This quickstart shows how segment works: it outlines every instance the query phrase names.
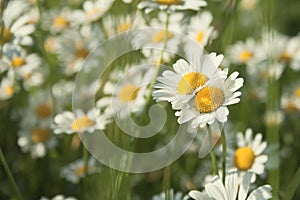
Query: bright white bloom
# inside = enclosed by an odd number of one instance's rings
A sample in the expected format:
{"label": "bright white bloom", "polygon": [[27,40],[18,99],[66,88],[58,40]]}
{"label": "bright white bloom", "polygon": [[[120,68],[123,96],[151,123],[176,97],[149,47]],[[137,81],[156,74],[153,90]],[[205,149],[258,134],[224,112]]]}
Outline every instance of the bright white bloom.
{"label": "bright white bloom", "polygon": [[73,11],[66,7],[65,7],[60,10],[51,10],[48,12],[46,12],[42,15],[43,21],[42,25],[43,29],[48,30],[53,34],[62,32],[74,25],[75,21]]}
{"label": "bright white bloom", "polygon": [[96,160],[92,158],[90,158],[86,167],[83,159],[80,159],[62,168],[61,171],[60,176],[73,183],[79,183],[80,179],[86,177],[84,176],[89,175],[95,173],[100,172],[101,169],[96,164]]}
{"label": "bright white bloom", "polygon": [[221,78],[222,73],[219,74],[218,67],[221,62],[223,58],[223,55],[217,55],[214,53],[207,55],[203,55],[198,63],[194,66],[182,59],[179,60],[173,65],[174,71],[168,70],[164,71],[161,76],[157,78],[158,83],[154,85],[155,90],[153,94],[154,99],[158,101],[166,101],[171,102],[174,109],[181,108],[181,103],[186,103],[196,95],[196,93],[211,82]]}
{"label": "bright white bloom", "polygon": [[109,123],[110,116],[101,112],[100,109],[92,109],[86,113],[80,110],[76,110],[75,113],[68,111],[63,112],[58,114],[54,117],[54,124],[52,125],[52,129],[53,129],[55,134],[62,134],[60,133],[72,134],[77,132],[81,133],[83,132],[87,132],[91,133],[95,131],[96,130],[101,130],[105,129],[106,124]]}
{"label": "bright white bloom", "polygon": [[9,71],[6,77],[5,77],[1,80],[0,87],[0,100],[5,100],[10,99],[17,91],[18,93],[19,87],[16,85],[15,80],[14,73],[11,71]]}
{"label": "bright white bloom", "polygon": [[113,115],[115,114],[119,114],[121,118],[126,118],[132,113],[139,114],[144,108],[147,102],[147,98],[150,92],[148,86],[153,81],[155,73],[155,68],[150,68],[150,69],[143,67],[133,67],[128,71],[116,71],[111,74],[111,81],[107,82],[104,87],[104,93],[110,96],[104,97],[97,101],[97,107],[107,107],[106,112]]}
{"label": "bright white bloom", "polygon": [[231,46],[228,50],[228,59],[234,64],[246,64],[250,62],[254,62],[253,59],[255,59],[256,49],[256,44],[253,38],[248,38],[245,42],[239,41],[235,44]]}
{"label": "bright white bloom", "polygon": [[205,191],[201,192],[194,190],[189,192],[190,197],[196,200],[236,200],[234,199],[243,200],[266,200],[272,197],[271,191],[272,189],[270,185],[264,185],[258,188],[253,191],[248,195],[249,190],[250,186],[250,182],[252,175],[251,171],[247,173],[239,186],[238,181],[238,175],[236,170],[230,170],[225,179],[225,187],[221,179],[217,176],[209,183],[205,185]]}
{"label": "bright white bloom", "polygon": [[201,9],[199,8],[206,6],[207,4],[207,2],[203,0],[147,0],[140,3],[139,2],[138,8],[141,9],[145,9],[145,13],[147,14],[155,10],[163,10],[178,11],[191,10],[195,10],[197,11]]}
{"label": "bright white bloom", "polygon": [[114,1],[110,0],[99,0],[95,1],[85,1],[83,4],[83,10],[81,10],[75,11],[76,18],[81,22],[79,23],[90,23],[96,21],[100,18],[109,10],[111,6]]}
{"label": "bright white bloom", "polygon": [[205,46],[214,39],[216,38],[217,34],[217,33],[211,25],[213,18],[212,14],[208,11],[205,11],[198,15],[192,18],[188,27],[188,35],[195,41],[199,44],[203,46]]}
{"label": "bright white bloom", "polygon": [[72,197],[66,197],[63,195],[59,195],[61,194],[54,196],[53,198],[41,197],[41,199],[39,200],[78,200],[76,198]]}
{"label": "bright white bloom", "polygon": [[30,8],[30,5],[24,1],[9,1],[8,4],[3,13],[3,27],[1,27],[0,31],[3,31],[3,36],[0,40],[0,44],[4,44],[10,42],[17,44],[26,45],[31,45],[33,41],[32,42],[32,38],[29,35],[35,31],[35,26],[32,22],[36,21],[35,16],[36,18],[35,12],[28,11],[31,9],[37,9],[35,8]]}
{"label": "bright white bloom", "polygon": [[256,175],[262,175],[265,170],[265,166],[268,159],[268,156],[263,153],[267,146],[267,143],[262,141],[262,133],[257,133],[253,139],[253,131],[250,129],[246,129],[245,135],[241,132],[237,133],[237,142],[238,148],[234,149],[236,150],[228,149],[227,167],[231,168],[232,167],[237,168],[243,176],[248,170],[254,173],[252,181],[253,183],[256,179]]}

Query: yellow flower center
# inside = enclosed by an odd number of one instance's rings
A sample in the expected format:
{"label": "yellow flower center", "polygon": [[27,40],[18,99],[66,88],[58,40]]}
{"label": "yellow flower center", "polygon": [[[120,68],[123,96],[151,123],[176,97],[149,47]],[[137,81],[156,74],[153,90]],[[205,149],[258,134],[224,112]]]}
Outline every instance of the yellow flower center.
{"label": "yellow flower center", "polygon": [[254,162],[255,156],[254,151],[249,147],[241,147],[236,150],[234,156],[234,163],[236,167],[240,170],[249,170],[252,166]]}
{"label": "yellow flower center", "polygon": [[197,35],[197,39],[196,39],[198,43],[201,43],[202,42],[204,37],[204,34],[201,30]]}
{"label": "yellow flower center", "polygon": [[239,54],[239,60],[242,62],[246,62],[251,58],[253,57],[253,53],[249,51],[246,50],[242,52]]}
{"label": "yellow flower center", "polygon": [[285,52],[283,53],[279,56],[279,61],[287,61],[287,62],[291,60],[292,58],[292,57],[289,53]]}
{"label": "yellow flower center", "polygon": [[49,140],[50,136],[51,136],[49,131],[45,129],[39,128],[37,128],[33,130],[31,137],[32,141],[35,143],[45,142]]}
{"label": "yellow flower center", "polygon": [[25,64],[25,60],[21,57],[17,57],[19,56],[15,57],[12,59],[12,66],[17,68]]}
{"label": "yellow flower center", "polygon": [[85,166],[87,167],[82,166],[77,168],[76,168],[75,172],[77,176],[82,176],[87,172],[90,170],[90,166]]}
{"label": "yellow flower center", "polygon": [[152,38],[153,43],[157,43],[164,42],[166,40],[168,40],[174,37],[174,34],[166,30],[160,30],[162,31],[158,31]]}
{"label": "yellow flower center", "polygon": [[14,92],[14,88],[11,84],[10,86],[5,87],[5,94],[9,96],[11,96]]}
{"label": "yellow flower center", "polygon": [[10,41],[12,37],[12,34],[8,28],[4,28],[4,30],[1,26],[0,30],[1,34],[0,44],[2,44],[2,45]]}
{"label": "yellow flower center", "polygon": [[79,131],[85,128],[88,128],[93,126],[94,124],[95,126],[95,122],[96,121],[92,120],[86,116],[82,116],[84,117],[77,118],[73,123],[72,126],[72,130],[75,131]]}
{"label": "yellow flower center", "polygon": [[215,87],[207,86],[201,90],[196,94],[195,103],[196,108],[199,112],[203,113],[207,113],[212,112],[218,109],[223,103],[225,99],[223,90],[220,89]]}
{"label": "yellow flower center", "polygon": [[88,17],[92,17],[92,16],[97,14],[102,10],[98,7],[95,7],[90,10],[86,12],[86,16]]}
{"label": "yellow flower center", "polygon": [[287,106],[286,104],[284,108],[286,112],[292,112],[297,111],[298,108],[297,107],[294,103],[291,102],[287,104]]}
{"label": "yellow flower center", "polygon": [[296,89],[294,93],[295,96],[300,98],[300,87]]}
{"label": "yellow flower center", "polygon": [[178,86],[178,93],[181,94],[186,94],[184,95],[190,94],[199,87],[204,85],[207,82],[208,78],[207,76],[199,72],[191,72],[191,73],[184,75],[182,79],[179,81]]}
{"label": "yellow flower center", "polygon": [[66,27],[67,25],[68,27],[69,22],[66,18],[62,16],[59,16],[55,18],[53,22],[53,26],[55,26],[57,28],[62,29]]}
{"label": "yellow flower center", "polygon": [[121,24],[117,27],[119,33],[125,32],[126,31],[130,29],[132,25],[130,22],[126,22]]}
{"label": "yellow flower center", "polygon": [[119,94],[119,97],[122,102],[127,103],[127,102],[135,100],[139,91],[139,87],[138,87],[133,84],[128,84],[124,86],[121,90]]}
{"label": "yellow flower center", "polygon": [[164,5],[180,5],[182,2],[182,0],[156,0],[157,2],[158,3]]}
{"label": "yellow flower center", "polygon": [[75,53],[75,57],[78,58],[82,58],[82,59],[86,58],[89,54],[90,52],[86,49],[82,47],[80,48],[78,48]]}
{"label": "yellow flower center", "polygon": [[35,112],[38,117],[42,118],[46,118],[50,117],[52,113],[52,109],[50,105],[45,103],[46,104],[41,104],[36,107]]}

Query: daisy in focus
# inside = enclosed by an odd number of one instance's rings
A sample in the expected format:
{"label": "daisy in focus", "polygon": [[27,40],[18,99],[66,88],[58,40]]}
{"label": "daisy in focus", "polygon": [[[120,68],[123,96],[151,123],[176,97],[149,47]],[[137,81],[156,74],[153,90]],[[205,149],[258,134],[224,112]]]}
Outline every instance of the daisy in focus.
{"label": "daisy in focus", "polygon": [[153,11],[158,10],[165,10],[174,11],[193,10],[197,11],[200,10],[201,7],[205,7],[207,4],[207,2],[203,0],[146,0],[138,4],[138,8],[146,11],[144,12],[147,14],[148,14]]}
{"label": "daisy in focus", "polygon": [[236,199],[241,200],[267,200],[272,198],[271,189],[272,191],[271,185],[264,185],[254,190],[248,195],[250,186],[250,181],[253,174],[251,172],[247,172],[240,185],[238,183],[238,176],[237,171],[233,169],[234,170],[230,170],[225,179],[225,186],[219,176],[215,176],[211,182],[205,185],[205,191],[201,192],[194,190],[189,192],[190,197],[196,200],[209,200],[213,199],[222,200],[232,200]]}
{"label": "daisy in focus", "polygon": [[109,82],[105,83],[104,88],[104,93],[109,96],[103,97],[97,101],[97,107],[101,108],[106,106],[106,112],[111,115],[117,114],[123,119],[129,117],[131,113],[140,114],[143,110],[147,102],[147,96],[150,92],[148,87],[151,82],[154,78],[155,72],[155,68],[137,67],[133,67],[126,71],[118,70],[111,73],[111,78]]}
{"label": "daisy in focus", "polygon": [[84,111],[80,110],[76,110],[74,113],[69,111],[65,111],[56,115],[54,118],[54,123],[52,124],[52,128],[55,134],[61,134],[63,133],[70,134],[77,133],[75,132],[81,133],[85,132],[92,133],[96,130],[104,130],[106,125],[110,122],[110,116],[106,114],[105,113],[104,115],[100,109],[92,109],[86,113]]}
{"label": "daisy in focus", "polygon": [[244,136],[242,132],[237,133],[237,143],[238,147],[235,150],[229,149],[228,150],[227,166],[230,168],[234,167],[238,169],[239,173],[243,176],[248,171],[253,172],[253,176],[251,182],[254,182],[256,179],[256,175],[262,175],[265,170],[265,166],[268,159],[268,156],[263,153],[267,146],[266,142],[262,141],[262,133],[257,133],[253,139],[253,132],[251,129],[247,129]]}
{"label": "daisy in focus", "polygon": [[79,183],[80,179],[84,178],[85,176],[90,175],[94,173],[100,172],[101,170],[97,164],[95,159],[91,158],[90,158],[86,167],[83,159],[80,159],[76,161],[69,164],[61,169],[60,176],[71,182],[75,184]]}

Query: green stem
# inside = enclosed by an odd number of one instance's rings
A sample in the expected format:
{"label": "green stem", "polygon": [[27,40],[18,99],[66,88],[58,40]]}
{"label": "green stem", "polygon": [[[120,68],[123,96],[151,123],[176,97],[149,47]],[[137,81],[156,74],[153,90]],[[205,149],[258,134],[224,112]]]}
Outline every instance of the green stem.
{"label": "green stem", "polygon": [[170,200],[170,193],[169,188],[170,190],[171,173],[170,166],[169,166],[164,169],[163,178],[163,187],[165,194],[165,200]]}
{"label": "green stem", "polygon": [[222,180],[225,187],[226,168],[226,157],[227,151],[226,136],[224,129],[223,127],[221,134],[222,140],[222,174],[223,176]]}
{"label": "green stem", "polygon": [[82,145],[83,150],[83,154],[84,166],[84,174],[87,175],[88,166],[89,162],[89,153],[87,149],[86,149],[84,145]]}
{"label": "green stem", "polygon": [[298,187],[299,187],[300,183],[300,167],[299,167],[296,173],[293,177],[287,188],[287,190],[284,196],[285,198],[283,199],[288,200],[292,200],[293,197],[295,192],[296,192]]}
{"label": "green stem", "polygon": [[0,159],[4,169],[6,173],[11,184],[12,188],[14,191],[15,195],[18,199],[22,200],[22,198],[16,183],[13,177],[9,167],[7,163],[6,159],[4,155],[1,146],[0,148]]}
{"label": "green stem", "polygon": [[216,157],[214,151],[214,150],[213,148],[210,152],[211,159],[213,167],[214,173],[215,175],[219,176],[217,162]]}

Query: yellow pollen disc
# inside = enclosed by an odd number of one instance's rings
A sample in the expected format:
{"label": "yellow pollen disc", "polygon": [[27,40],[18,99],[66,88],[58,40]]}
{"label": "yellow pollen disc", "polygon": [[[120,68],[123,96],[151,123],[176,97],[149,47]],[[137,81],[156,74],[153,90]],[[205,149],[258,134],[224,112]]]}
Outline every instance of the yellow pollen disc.
{"label": "yellow pollen disc", "polygon": [[65,17],[59,16],[55,18],[53,24],[55,27],[60,28],[65,28],[69,23],[69,22]]}
{"label": "yellow pollen disc", "polygon": [[85,167],[84,166],[76,168],[75,172],[77,176],[83,176],[84,174],[85,173],[89,171],[90,169],[90,167],[89,166]]}
{"label": "yellow pollen disc", "polygon": [[50,132],[48,130],[40,128],[37,128],[33,130],[31,137],[32,141],[35,143],[45,142],[49,140],[50,136]]}
{"label": "yellow pollen disc", "polygon": [[12,37],[12,34],[8,28],[4,28],[4,30],[1,26],[0,31],[1,35],[0,44],[4,44],[10,41]]}
{"label": "yellow pollen disc", "polygon": [[203,113],[207,113],[212,112],[218,109],[223,103],[225,99],[223,90],[219,89],[219,88],[207,86],[201,90],[196,94],[195,103],[196,108],[199,112]]}
{"label": "yellow pollen disc", "polygon": [[100,12],[102,10],[98,7],[94,7],[94,8],[90,10],[87,12],[86,13],[87,16],[90,17],[91,17],[96,14]]}
{"label": "yellow pollen disc", "polygon": [[78,58],[83,58],[83,59],[87,57],[88,56],[90,52],[84,48],[80,48],[76,50],[78,51],[75,52],[75,57]]}
{"label": "yellow pollen disc", "polygon": [[128,23],[123,23],[118,26],[118,28],[117,28],[119,33],[125,32],[126,31],[130,29],[132,25],[129,21]]}
{"label": "yellow pollen disc", "polygon": [[93,126],[94,124],[95,126],[95,122],[96,121],[92,120],[86,116],[82,116],[84,117],[77,118],[73,123],[72,126],[72,130],[75,131],[79,131],[85,128],[88,128]]}
{"label": "yellow pollen disc", "polygon": [[202,31],[198,33],[197,36],[197,42],[200,43],[202,42],[204,37],[204,33]]}
{"label": "yellow pollen disc", "polygon": [[293,103],[291,102],[287,104],[284,108],[286,112],[293,112],[298,110],[297,106]]}
{"label": "yellow pollen disc", "polygon": [[124,86],[121,90],[119,94],[119,97],[122,102],[127,103],[127,102],[135,100],[137,96],[139,89],[139,87],[138,87],[133,84],[128,84]]}
{"label": "yellow pollen disc", "polygon": [[251,58],[253,57],[253,53],[249,51],[246,50],[242,52],[239,54],[239,60],[242,62],[246,62]]}
{"label": "yellow pollen disc", "polygon": [[162,30],[158,32],[152,37],[152,39],[153,43],[157,43],[164,42],[166,40],[168,40],[174,37],[174,34],[168,31],[168,33],[166,30]]}
{"label": "yellow pollen disc", "polygon": [[35,110],[36,115],[41,118],[46,118],[50,117],[52,113],[52,109],[50,105],[46,104],[41,104],[37,106]]}
{"label": "yellow pollen disc", "polygon": [[199,87],[204,85],[207,82],[208,78],[207,76],[199,72],[191,72],[191,73],[184,75],[182,79],[179,81],[178,86],[178,93],[181,94],[186,94],[184,95],[190,94]]}
{"label": "yellow pollen disc", "polygon": [[289,61],[293,58],[292,57],[289,53],[285,52],[279,56],[279,61]]}
{"label": "yellow pollen disc", "polygon": [[297,88],[294,93],[295,96],[300,98],[300,88]]}
{"label": "yellow pollen disc", "polygon": [[21,57],[14,57],[12,60],[12,66],[17,68],[18,67],[19,67],[25,64],[25,60]]}
{"label": "yellow pollen disc", "polygon": [[5,94],[9,96],[11,96],[14,92],[14,87],[12,86],[7,86],[5,89]]}
{"label": "yellow pollen disc", "polygon": [[236,167],[240,170],[249,170],[252,166],[254,162],[255,156],[254,151],[249,147],[241,147],[236,150],[234,156],[234,163]]}
{"label": "yellow pollen disc", "polygon": [[182,0],[156,0],[157,2],[158,3],[164,5],[180,5],[182,2]]}

